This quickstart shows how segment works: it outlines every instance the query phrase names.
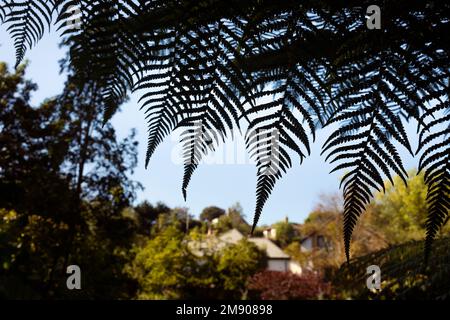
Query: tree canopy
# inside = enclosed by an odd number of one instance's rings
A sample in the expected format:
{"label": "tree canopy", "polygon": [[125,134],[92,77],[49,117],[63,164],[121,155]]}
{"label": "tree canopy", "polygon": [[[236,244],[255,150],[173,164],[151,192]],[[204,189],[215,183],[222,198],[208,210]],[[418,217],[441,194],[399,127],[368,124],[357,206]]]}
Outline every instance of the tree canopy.
{"label": "tree canopy", "polygon": [[[379,230],[383,229],[385,241],[391,245],[398,244],[408,241],[421,239],[426,228],[427,216],[427,192],[423,173],[417,174],[415,170],[409,171],[410,177],[407,186],[401,182],[399,177],[394,177],[395,187],[386,183],[386,192],[376,194],[373,202],[368,208],[367,213],[368,217],[367,222],[375,228]],[[443,224],[441,232],[448,230],[447,219]]]}
{"label": "tree canopy", "polygon": [[[28,47],[34,46],[52,23],[58,24],[69,50],[70,62],[75,71],[74,82],[82,86],[91,81],[100,89],[105,108],[104,116],[107,121],[126,98],[128,92],[139,91],[149,126],[147,163],[157,147],[170,132],[181,128],[185,171],[182,188],[185,197],[192,176],[202,158],[213,150],[237,128],[245,130],[248,151],[257,163],[257,190],[254,228],[276,183],[293,164],[292,155],[296,154],[300,162],[309,154],[317,130],[338,124],[322,148],[328,160],[336,165],[333,171],[344,171],[342,185],[344,196],[344,240],[347,258],[349,257],[351,237],[357,221],[376,190],[384,189],[383,176],[399,175],[405,181],[407,174],[398,152],[399,147],[419,156],[419,169],[425,172],[425,182],[428,187],[427,252],[448,214],[450,203],[448,195],[450,174],[449,111],[449,3],[445,0],[351,1],[321,0],[317,1],[237,0],[122,0],[118,1],[98,0],[43,0],[31,1],[17,0],[1,2],[0,18],[13,36],[18,64],[23,58]],[[367,8],[375,3],[382,9],[381,30],[368,30],[365,17]],[[418,151],[413,149],[403,124],[412,118],[419,124]]]}
{"label": "tree canopy", "polygon": [[[132,134],[123,141],[118,141],[111,124],[102,125],[102,117],[97,111],[103,107],[91,91],[80,91],[69,82],[62,96],[48,100],[36,107],[30,104],[30,97],[36,87],[32,82],[25,80],[25,66],[21,66],[15,73],[9,73],[6,65],[0,62],[0,275],[0,297],[13,299],[96,298],[124,298],[133,292],[133,280],[122,273],[122,269],[129,258],[127,254],[132,242],[134,225],[133,221],[122,214],[124,209],[132,203],[137,184],[127,177],[136,165],[136,143]],[[72,264],[80,265],[84,273],[83,282],[87,289],[79,293],[69,292],[65,286],[66,268]]]}
{"label": "tree canopy", "polygon": [[200,215],[200,219],[204,221],[208,221],[210,222],[217,218],[219,218],[224,215],[226,213],[224,209],[214,206],[209,206],[211,207],[204,208],[201,214]]}

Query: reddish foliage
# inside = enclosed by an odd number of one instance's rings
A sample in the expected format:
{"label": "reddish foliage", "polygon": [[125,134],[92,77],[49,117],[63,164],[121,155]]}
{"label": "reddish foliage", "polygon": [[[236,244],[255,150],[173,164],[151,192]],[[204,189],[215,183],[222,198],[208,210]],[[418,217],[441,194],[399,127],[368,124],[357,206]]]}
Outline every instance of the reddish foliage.
{"label": "reddish foliage", "polygon": [[289,272],[264,271],[254,275],[250,280],[248,288],[252,295],[263,300],[297,300],[316,299],[323,296],[325,298],[330,295],[331,289],[330,284],[324,281],[320,275],[312,272],[305,273],[300,276]]}

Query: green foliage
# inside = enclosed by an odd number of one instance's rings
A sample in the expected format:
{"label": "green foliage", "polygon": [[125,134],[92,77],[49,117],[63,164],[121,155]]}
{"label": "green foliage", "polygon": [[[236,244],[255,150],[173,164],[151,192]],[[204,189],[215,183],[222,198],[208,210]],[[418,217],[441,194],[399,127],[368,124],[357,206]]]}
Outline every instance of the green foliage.
{"label": "green foliage", "polygon": [[285,247],[286,246],[293,241],[296,234],[295,230],[293,226],[293,225],[288,222],[278,222],[280,223],[276,223],[273,227],[275,228],[276,232],[276,239],[277,243],[279,243],[281,247]]}
{"label": "green foliage", "polygon": [[[231,0],[194,1],[76,0],[36,1],[14,0],[0,5],[0,18],[7,26],[15,42],[18,62],[23,58],[25,49],[35,44],[52,22],[59,24],[64,32],[64,43],[69,47],[71,63],[75,71],[75,82],[82,85],[91,80],[100,88],[105,108],[105,119],[109,118],[125,99],[128,91],[145,90],[141,99],[149,125],[147,164],[159,144],[174,130],[182,128],[181,140],[185,165],[182,191],[185,198],[189,183],[202,158],[214,150],[236,128],[245,128],[247,149],[257,164],[256,208],[253,229],[257,224],[264,207],[277,182],[293,165],[292,153],[301,161],[309,154],[316,130],[338,124],[322,148],[330,162],[336,164],[334,171],[346,170],[342,183],[344,198],[344,241],[347,260],[350,255],[350,243],[357,220],[370,202],[375,190],[380,191],[384,188],[383,176],[408,178],[397,147],[413,152],[404,124],[406,120],[413,119],[419,124],[419,169],[424,171],[428,190],[427,253],[431,247],[432,241],[448,215],[449,204],[448,193],[450,174],[448,77],[450,66],[448,39],[449,26],[448,22],[449,2],[444,0],[424,1],[379,1],[384,17],[381,30],[366,30],[365,10],[372,2],[368,0],[346,2],[330,0],[311,1]],[[82,14],[80,28],[70,28],[71,15],[65,10],[72,4],[78,4]]]}
{"label": "green foliage", "polygon": [[148,241],[146,245],[138,251],[131,267],[131,274],[138,282],[140,286],[138,296],[141,299],[175,299],[183,297],[182,291],[195,276],[193,268],[195,267],[195,259],[189,251],[187,247],[183,242],[183,235],[176,224],[167,227],[154,238]]}
{"label": "green foliage", "polygon": [[304,256],[301,251],[301,242],[297,241],[293,241],[286,246],[284,248],[284,252],[290,256],[294,261],[298,262],[298,263],[303,266],[307,264],[306,263]]}
{"label": "green foliage", "polygon": [[208,298],[228,298],[241,299],[245,293],[248,278],[264,267],[265,261],[264,255],[255,245],[244,240],[237,244],[215,249],[201,248],[194,251],[189,245],[190,241],[198,242],[207,241],[204,235],[195,229],[187,237],[180,229],[178,220],[172,220],[162,229],[158,228],[157,233],[153,232],[154,238],[148,240],[144,246],[135,248],[136,254],[135,258],[127,269],[129,274],[139,283],[138,299],[191,299],[203,297]]}
{"label": "green foliage", "polygon": [[220,232],[225,232],[232,229],[236,229],[243,234],[250,234],[251,228],[245,219],[245,216],[243,212],[242,208],[239,203],[235,204],[235,205],[228,209],[226,215],[222,215],[219,219],[217,224],[213,227]]}
{"label": "green foliage", "polygon": [[412,240],[419,240],[424,236],[427,216],[427,188],[423,178],[423,174],[417,175],[413,170],[410,174],[411,177],[406,185],[401,182],[399,177],[394,177],[395,186],[389,185],[386,186],[386,193],[378,193],[373,204],[368,208],[368,212],[370,223],[375,227],[382,232],[387,243],[392,244],[398,244]]}
{"label": "green foliage", "polygon": [[264,253],[259,250],[253,243],[251,243],[244,238],[244,239],[234,245],[227,246],[218,254],[217,261],[217,270],[225,290],[235,291],[243,293],[246,287],[249,277],[265,267]]}
{"label": "green foliage", "polygon": [[[386,181],[386,191],[377,193],[356,227],[353,237],[352,256],[361,257],[388,247],[423,238],[426,230],[427,210],[427,187],[424,181],[423,173],[418,173],[413,169],[405,185],[398,176],[392,178],[395,184],[391,185]],[[344,256],[343,248],[340,244],[340,227],[342,219],[341,213],[342,209],[339,203],[339,197],[328,195],[321,197],[319,204],[315,210],[306,219],[300,230],[303,237],[316,233],[324,236],[327,240],[327,248],[308,253],[299,251],[300,243],[292,242],[285,250],[289,254],[297,261],[305,266],[309,262],[313,262],[315,269],[322,270],[329,268],[337,268],[342,264]],[[449,231],[449,226],[445,224],[441,229],[440,235],[445,236]]]}

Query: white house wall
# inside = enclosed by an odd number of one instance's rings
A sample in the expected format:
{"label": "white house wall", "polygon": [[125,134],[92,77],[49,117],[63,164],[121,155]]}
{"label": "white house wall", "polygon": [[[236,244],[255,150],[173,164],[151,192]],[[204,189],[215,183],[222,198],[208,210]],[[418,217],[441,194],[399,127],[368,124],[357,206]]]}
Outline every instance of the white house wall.
{"label": "white house wall", "polygon": [[272,271],[286,272],[289,271],[289,261],[287,260],[275,260],[269,259],[268,261],[267,270]]}
{"label": "white house wall", "polygon": [[289,271],[297,275],[301,275],[302,273],[302,268],[297,262],[293,261],[289,261]]}

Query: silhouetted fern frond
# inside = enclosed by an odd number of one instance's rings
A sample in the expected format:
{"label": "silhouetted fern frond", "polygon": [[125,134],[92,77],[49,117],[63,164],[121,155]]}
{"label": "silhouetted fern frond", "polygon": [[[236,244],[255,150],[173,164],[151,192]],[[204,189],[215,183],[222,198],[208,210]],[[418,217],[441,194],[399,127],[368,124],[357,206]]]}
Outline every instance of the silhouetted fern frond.
{"label": "silhouetted fern frond", "polygon": [[[392,140],[396,141],[412,153],[411,147],[401,117],[402,105],[406,104],[401,95],[392,89],[391,79],[395,70],[390,70],[380,58],[370,58],[363,64],[339,75],[351,84],[347,87],[340,87],[335,93],[337,107],[327,123],[329,125],[338,122],[343,122],[342,126],[329,137],[324,146],[323,152],[328,154],[326,160],[331,159],[331,163],[338,163],[332,172],[339,170],[346,170],[341,185],[344,190],[344,240],[347,260],[350,256],[350,248],[351,236],[359,216],[364,212],[367,204],[371,201],[374,189],[379,190],[384,189],[383,174],[393,183],[392,172],[398,175],[406,182],[407,173],[395,145]],[[408,92],[410,96],[415,92]]]}
{"label": "silhouetted fern frond", "polygon": [[[397,15],[397,19],[386,22],[383,29],[390,32],[380,33],[356,32],[345,40],[334,61],[336,72],[330,82],[333,89],[333,106],[328,116],[328,125],[338,122],[345,123],[325,142],[324,151],[329,153],[327,159],[339,163],[334,170],[347,170],[341,184],[344,190],[344,240],[347,258],[350,259],[350,247],[351,235],[359,217],[364,211],[367,204],[371,201],[373,190],[384,188],[382,174],[392,182],[391,173],[397,174],[406,182],[406,173],[393,140],[403,146],[412,154],[411,147],[402,121],[412,118],[422,124],[423,120],[420,114],[425,110],[428,102],[439,95],[446,75],[445,68],[435,69],[432,64],[441,61],[441,66],[448,65],[448,55],[443,58],[442,49],[443,43],[438,41],[431,45],[426,43],[428,34],[415,35],[414,31],[403,28],[407,24],[420,25],[424,23],[424,15],[411,15],[406,13]],[[362,26],[354,25],[356,31]]]}
{"label": "silhouetted fern frond", "polygon": [[[422,1],[403,0],[378,2],[382,11],[382,30],[368,30],[364,16],[366,8],[374,3],[368,0],[346,2],[330,0],[306,1],[244,0],[121,0],[117,1],[103,0],[6,0],[0,2],[0,21],[6,25],[14,40],[18,63],[24,56],[26,49],[32,47],[54,23],[58,26],[69,49],[68,61],[74,71],[71,77],[82,86],[88,81],[100,89],[106,106],[105,121],[111,117],[131,92],[138,92],[148,125],[147,166],[158,145],[176,129],[183,129],[181,136],[185,166],[182,190],[184,195],[193,174],[201,160],[236,128],[246,129],[247,148],[257,164],[257,197],[254,223],[256,227],[264,206],[278,180],[292,165],[291,153],[297,154],[301,161],[308,154],[317,129],[335,124],[341,126],[328,138],[323,151],[339,170],[346,170],[342,183],[345,197],[344,229],[346,253],[349,259],[352,230],[375,190],[383,190],[383,178],[397,174],[406,179],[406,173],[397,149],[400,145],[412,153],[404,122],[412,119],[417,122],[421,131],[420,151],[422,155],[420,166],[425,171],[429,192],[429,208],[427,252],[438,229],[448,215],[449,152],[448,145],[448,104],[450,5],[446,0]],[[75,6],[79,23],[73,24]]]}
{"label": "silhouetted fern frond", "polygon": [[[253,85],[251,100],[255,103],[243,114],[250,119],[246,137],[247,149],[257,165],[257,194],[253,226],[254,231],[265,204],[273,190],[276,183],[288,169],[292,167],[292,162],[289,150],[297,154],[301,162],[310,152],[310,134],[314,140],[317,127],[322,123],[322,115],[325,109],[325,101],[329,98],[324,79],[326,68],[321,62],[302,58],[310,54],[301,48],[297,48],[297,57],[286,56],[282,58],[284,64],[272,69],[252,73]],[[281,48],[293,48],[297,42],[304,39],[303,30],[305,26],[315,28],[309,19],[298,13],[290,13],[277,16],[269,20],[258,21],[256,37],[248,37],[249,46],[257,48],[271,48],[261,54],[269,57],[272,51]],[[320,21],[320,16],[315,15],[312,19],[316,22]]]}
{"label": "silhouetted fern frond", "polygon": [[[186,79],[186,90],[183,94],[185,100],[190,102],[183,112],[187,116],[178,126],[185,129],[181,142],[183,143],[184,173],[182,188],[183,195],[186,199],[188,185],[192,176],[204,156],[215,150],[218,144],[231,134],[234,127],[239,128],[238,112],[243,109],[238,94],[239,90],[235,86],[236,80],[230,72],[226,72],[231,62],[227,56],[230,46],[230,30],[221,22],[198,30],[187,37],[189,50],[186,50],[190,59],[199,62],[197,72],[187,72],[180,75]],[[183,67],[182,71],[187,70]]]}
{"label": "silhouetted fern frond", "polygon": [[6,16],[6,7],[2,6],[0,6],[0,23],[2,23],[3,25],[4,21],[4,20]]}
{"label": "silhouetted fern frond", "polygon": [[427,260],[431,251],[432,244],[438,232],[448,217],[450,208],[450,108],[449,101],[445,100],[437,103],[434,107],[430,108],[422,117],[427,120],[432,117],[422,129],[420,137],[419,151],[422,151],[419,166],[419,170],[425,170],[424,180],[428,187],[428,193],[427,197],[428,205],[427,232],[425,244],[425,252]]}
{"label": "silhouetted fern frond", "polygon": [[126,99],[129,91],[135,90],[139,82],[143,78],[150,60],[154,54],[153,42],[144,35],[138,35],[133,32],[135,26],[131,19],[142,13],[143,8],[137,5],[131,5],[121,1],[95,1],[86,6],[79,6],[84,18],[80,23],[80,30],[75,29],[65,32],[66,38],[65,42],[71,47],[70,58],[79,82],[89,79],[97,82],[103,89],[103,95],[105,102],[105,121],[109,120],[118,108]]}
{"label": "silhouetted fern frond", "polygon": [[16,50],[16,66],[22,61],[27,49],[33,47],[43,36],[46,30],[49,29],[52,22],[52,19],[55,1],[43,0],[37,0],[33,1],[29,0],[23,0],[21,1],[7,1],[1,6],[2,18],[2,22],[8,24],[7,31],[10,33],[14,40],[14,46]]}

